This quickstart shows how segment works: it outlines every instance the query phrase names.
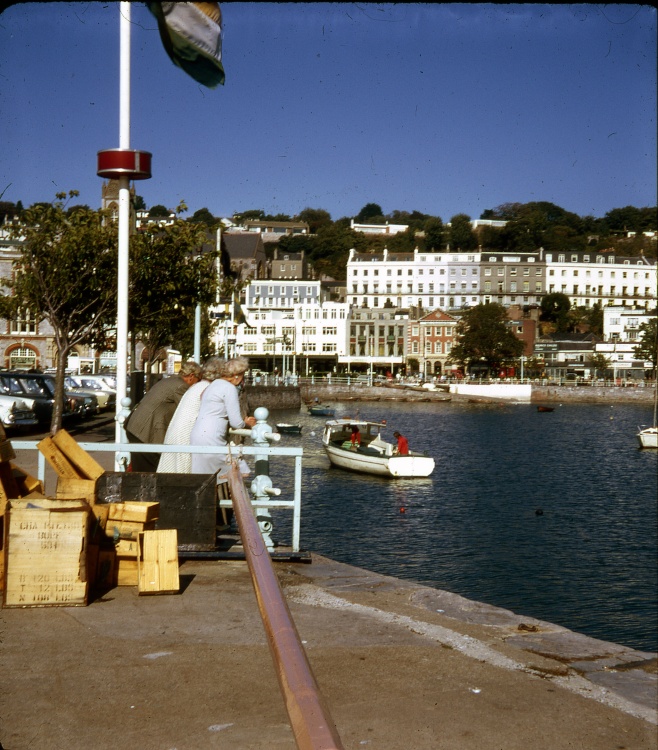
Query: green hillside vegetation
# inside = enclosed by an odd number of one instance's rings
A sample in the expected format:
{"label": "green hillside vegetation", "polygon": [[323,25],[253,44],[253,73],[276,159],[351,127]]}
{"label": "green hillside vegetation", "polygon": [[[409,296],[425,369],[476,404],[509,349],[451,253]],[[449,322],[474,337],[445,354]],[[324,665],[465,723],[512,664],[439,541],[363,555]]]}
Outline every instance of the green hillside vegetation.
{"label": "green hillside vegetation", "polygon": [[[530,252],[543,247],[546,252],[553,252],[589,249],[593,252],[606,251],[622,256],[638,256],[642,254],[649,258],[656,258],[656,240],[644,236],[643,232],[656,231],[658,227],[658,209],[654,207],[639,208],[632,206],[611,209],[604,217],[580,216],[552,203],[540,201],[525,203],[506,203],[483,212],[479,219],[504,220],[508,222],[504,228],[484,226],[473,232],[470,224],[472,216],[458,214],[447,219],[415,211],[393,211],[385,215],[378,203],[368,203],[353,217],[344,217],[334,220],[325,209],[306,207],[296,217],[283,214],[269,215],[259,209],[249,209],[233,215],[233,221],[252,219],[264,221],[306,221],[312,234],[284,236],[276,243],[265,243],[266,251],[270,258],[276,246],[282,251],[297,252],[303,250],[319,275],[345,280],[347,258],[352,247],[359,253],[381,253],[385,247],[393,253],[413,252],[416,247],[421,251],[438,252],[475,250],[479,248],[511,252]],[[407,232],[388,236],[367,235],[350,230],[350,218],[358,223],[391,224],[409,224]],[[195,211],[187,221],[206,224],[210,228],[217,227],[221,220],[204,207]],[[24,207],[19,203],[0,202],[0,221],[22,213]],[[164,206],[157,205],[153,209],[163,210]]]}

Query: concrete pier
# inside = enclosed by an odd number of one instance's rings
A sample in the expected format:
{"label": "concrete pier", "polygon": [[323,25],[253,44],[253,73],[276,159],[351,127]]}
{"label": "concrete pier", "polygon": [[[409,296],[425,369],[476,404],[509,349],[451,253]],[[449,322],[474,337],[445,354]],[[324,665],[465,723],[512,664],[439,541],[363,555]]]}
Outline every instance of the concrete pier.
{"label": "concrete pier", "polygon": [[[276,570],[314,673],[345,747],[385,750],[523,750],[610,749],[656,750],[656,656],[581,636],[553,625],[315,556],[311,564],[279,563]],[[270,750],[295,748],[245,562],[233,561],[187,561],[181,567],[182,592],[177,595],[139,597],[134,588],[118,588],[84,608],[2,609],[0,648],[2,664],[0,741],[6,750],[113,749],[118,745],[161,750],[200,750],[217,747]]]}

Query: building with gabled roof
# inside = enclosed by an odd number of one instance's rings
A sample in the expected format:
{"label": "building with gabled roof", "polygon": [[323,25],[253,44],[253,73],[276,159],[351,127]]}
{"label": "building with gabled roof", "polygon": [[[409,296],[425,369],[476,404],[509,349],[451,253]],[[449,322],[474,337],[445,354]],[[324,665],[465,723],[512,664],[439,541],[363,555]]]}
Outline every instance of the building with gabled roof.
{"label": "building with gabled roof", "polygon": [[240,233],[229,232],[222,234],[222,240],[230,259],[231,270],[238,274],[239,280],[256,279],[263,279],[267,277],[267,261],[261,234],[244,232]]}

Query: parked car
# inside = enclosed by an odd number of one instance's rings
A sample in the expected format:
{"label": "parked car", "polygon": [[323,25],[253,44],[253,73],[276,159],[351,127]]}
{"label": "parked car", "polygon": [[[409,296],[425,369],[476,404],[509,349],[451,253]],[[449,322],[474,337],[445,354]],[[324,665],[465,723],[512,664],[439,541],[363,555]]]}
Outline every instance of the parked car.
{"label": "parked car", "polygon": [[106,387],[103,387],[100,382],[87,376],[67,376],[65,379],[65,388],[71,392],[87,395],[92,395],[96,397],[100,410],[114,409],[116,402],[116,391],[110,390]]}
{"label": "parked car", "polygon": [[0,421],[3,427],[8,431],[20,428],[33,426],[38,424],[38,420],[33,410],[28,407],[25,401],[14,396],[4,394],[0,394]]}
{"label": "parked car", "polygon": [[[2,371],[0,375],[0,393],[16,396],[25,402],[34,412],[40,425],[51,424],[55,389],[55,378],[47,374],[17,371]],[[65,395],[63,407],[63,419],[83,418],[98,413],[98,402],[95,396],[80,394],[65,390]]]}

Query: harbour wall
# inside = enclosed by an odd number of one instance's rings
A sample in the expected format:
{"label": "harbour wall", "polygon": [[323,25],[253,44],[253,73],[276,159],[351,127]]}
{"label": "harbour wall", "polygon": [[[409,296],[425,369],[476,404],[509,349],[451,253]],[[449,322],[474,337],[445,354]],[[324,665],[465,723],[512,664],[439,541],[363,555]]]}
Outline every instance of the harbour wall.
{"label": "harbour wall", "polygon": [[296,386],[271,386],[255,385],[248,388],[245,393],[250,414],[258,406],[264,406],[271,410],[292,410],[300,408],[302,404],[312,402],[316,398],[321,402],[370,401],[436,402],[443,401],[510,401],[519,403],[641,403],[652,404],[654,389],[650,387],[630,386],[607,386],[546,385],[502,383],[486,384],[451,384],[449,394],[442,390],[431,391],[417,387],[396,387],[318,383]]}

